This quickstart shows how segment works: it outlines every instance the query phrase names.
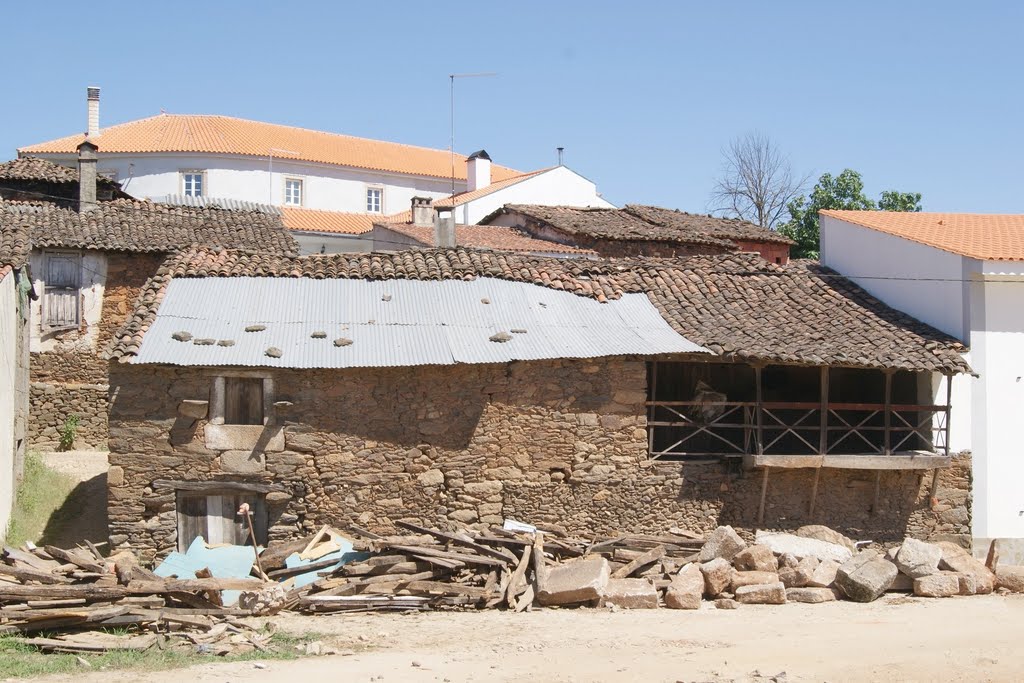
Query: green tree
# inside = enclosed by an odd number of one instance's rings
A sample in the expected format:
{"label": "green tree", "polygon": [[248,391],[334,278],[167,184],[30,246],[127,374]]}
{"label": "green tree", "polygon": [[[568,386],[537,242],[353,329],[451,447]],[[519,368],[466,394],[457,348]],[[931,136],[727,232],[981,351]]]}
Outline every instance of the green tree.
{"label": "green tree", "polygon": [[791,252],[794,258],[818,258],[820,240],[819,211],[828,209],[843,210],[921,211],[921,193],[905,193],[894,191],[884,191],[878,203],[866,196],[862,179],[859,173],[850,169],[846,169],[836,176],[826,173],[821,176],[808,197],[800,196],[791,201],[788,206],[791,219],[778,230],[796,242]]}

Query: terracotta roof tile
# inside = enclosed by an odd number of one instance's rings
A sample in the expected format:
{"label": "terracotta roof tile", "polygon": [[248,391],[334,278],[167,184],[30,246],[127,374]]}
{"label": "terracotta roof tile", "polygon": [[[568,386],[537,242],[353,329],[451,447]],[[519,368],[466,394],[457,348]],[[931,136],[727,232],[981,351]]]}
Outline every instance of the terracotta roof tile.
{"label": "terracotta roof tile", "polygon": [[[448,151],[382,141],[217,115],[161,114],[104,128],[92,139],[99,147],[101,154],[183,152],[267,157],[271,149],[289,150],[296,153],[275,152],[275,158],[289,159],[431,177],[450,178],[452,173],[451,155]],[[77,134],[20,148],[19,154],[67,154],[75,152],[84,135]],[[492,179],[502,180],[519,174],[519,171],[492,164]],[[460,180],[466,180],[466,156],[455,155],[455,177]]]}
{"label": "terracotta roof tile", "polygon": [[0,220],[0,279],[4,278],[10,270],[20,268],[27,264],[30,250],[30,241],[29,232],[26,225],[18,221],[12,221]]}
{"label": "terracotta roof tile", "polygon": [[125,360],[135,354],[158,309],[167,283],[172,277],[229,277],[233,276],[436,280],[487,277],[532,283],[604,301],[620,297],[625,292],[645,292],[663,316],[682,336],[727,358],[758,360],[767,362],[934,371],[950,373],[969,372],[958,341],[878,301],[850,281],[822,266],[801,262],[779,267],[751,254],[729,254],[678,259],[621,259],[601,260],[545,258],[459,248],[448,250],[418,250],[392,253],[315,255],[292,258],[233,252],[189,251],[172,257],[146,287],[134,315],[121,331],[111,356]]}
{"label": "terracotta roof tile", "polygon": [[777,243],[790,245],[795,244],[792,240],[779,233],[744,220],[689,213],[662,207],[643,205],[626,205],[623,211],[650,223],[669,229],[678,230],[682,236],[692,233],[697,233],[720,239]]}
{"label": "terracotta roof tile", "polygon": [[[462,247],[528,254],[561,254],[581,256],[598,256],[595,251],[534,238],[514,228],[461,224],[456,226],[456,245]],[[432,248],[434,243],[434,226],[419,226],[408,223],[382,223],[378,222],[377,226],[403,234],[416,240],[424,247]]]}
{"label": "terracotta roof tile", "polygon": [[1024,260],[1024,214],[974,214],[872,211],[822,210],[820,214],[852,223],[960,255],[983,260]]}
{"label": "terracotta roof tile", "polygon": [[158,204],[149,201],[121,199],[107,202],[99,202],[96,209],[83,213],[50,203],[0,201],[0,224],[28,231],[32,247],[48,247],[135,252],[168,252],[199,245],[209,248],[224,248],[258,250],[278,254],[294,254],[298,252],[297,244],[275,215],[254,211],[242,211]]}
{"label": "terracotta roof tile", "polygon": [[[0,183],[28,183],[32,182],[60,184],[78,184],[78,170],[43,159],[32,157],[23,157],[0,163]],[[98,184],[104,185],[113,190],[120,190],[120,185],[110,179],[99,176],[97,180]]]}
{"label": "terracotta roof tile", "polygon": [[362,234],[371,231],[375,222],[382,219],[381,214],[329,211],[290,207],[281,207],[283,225],[290,230],[328,233],[351,234]]}

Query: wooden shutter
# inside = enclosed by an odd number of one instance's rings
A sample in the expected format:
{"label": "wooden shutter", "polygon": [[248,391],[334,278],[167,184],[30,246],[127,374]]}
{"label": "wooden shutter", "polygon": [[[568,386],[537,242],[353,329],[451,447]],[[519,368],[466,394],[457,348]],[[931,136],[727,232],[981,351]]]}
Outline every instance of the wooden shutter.
{"label": "wooden shutter", "polygon": [[80,323],[79,309],[80,291],[80,259],[79,254],[47,252],[45,256],[46,269],[45,267],[44,314],[46,326],[52,328],[77,328]]}
{"label": "wooden shutter", "polygon": [[259,425],[263,424],[263,378],[225,377],[225,399],[224,420],[225,424]]}
{"label": "wooden shutter", "polygon": [[206,536],[207,500],[206,495],[187,494],[179,492],[177,496],[177,528],[178,548],[179,552],[185,552],[197,536]]}
{"label": "wooden shutter", "polygon": [[210,544],[252,545],[247,522],[237,512],[242,503],[248,503],[253,517],[253,525],[258,544],[266,545],[268,520],[264,498],[261,494],[237,492],[183,493],[178,492],[178,551],[185,552],[196,537],[201,536]]}

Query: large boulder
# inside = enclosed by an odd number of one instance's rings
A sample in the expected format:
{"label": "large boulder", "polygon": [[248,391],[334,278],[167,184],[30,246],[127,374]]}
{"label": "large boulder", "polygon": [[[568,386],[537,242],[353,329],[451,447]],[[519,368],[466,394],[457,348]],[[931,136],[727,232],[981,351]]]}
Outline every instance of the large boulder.
{"label": "large boulder", "polygon": [[665,605],[670,608],[677,609],[699,609],[705,588],[705,577],[699,564],[691,563],[679,571],[673,578],[665,594]]}
{"label": "large boulder", "polygon": [[704,593],[710,597],[715,597],[726,591],[729,587],[731,583],[734,571],[729,561],[722,558],[718,558],[708,562],[704,563],[700,565],[700,570],[703,575],[705,584]]}
{"label": "large boulder", "polygon": [[761,571],[774,572],[778,571],[779,563],[771,549],[766,546],[754,544],[742,550],[734,556],[732,561],[733,565],[737,570],[744,571]]}
{"label": "large boulder", "polygon": [[914,579],[937,573],[939,562],[942,556],[942,549],[935,545],[911,538],[906,538],[896,555],[894,561],[899,570]]}
{"label": "large boulder", "polygon": [[654,585],[646,579],[638,578],[625,578],[623,579],[609,579],[603,590],[600,602],[601,606],[613,605],[626,609],[656,609],[659,605],[658,592]]}
{"label": "large boulder", "polygon": [[1001,588],[1014,593],[1024,593],[1024,567],[1020,566],[1001,565],[997,565],[995,574],[996,578],[996,587]]}
{"label": "large boulder", "polygon": [[778,571],[779,577],[787,589],[807,586],[810,582],[820,562],[815,557],[805,557],[798,561],[795,567],[782,569]]}
{"label": "large boulder", "polygon": [[855,553],[857,549],[855,542],[851,539],[840,533],[824,525],[807,525],[799,528],[795,531],[795,535],[802,537],[814,539],[846,547],[851,553]]}
{"label": "large boulder", "polygon": [[735,555],[745,548],[747,544],[735,531],[731,526],[719,526],[707,538],[699,554],[698,561],[707,562],[719,558],[731,561]]}
{"label": "large boulder", "polygon": [[590,556],[586,558],[553,566],[548,571],[542,588],[537,595],[538,602],[542,605],[561,605],[582,603],[600,600],[610,579],[610,570],[607,560],[600,556]]}
{"label": "large boulder", "polygon": [[838,568],[835,584],[851,600],[859,602],[870,602],[875,600],[890,588],[898,573],[897,567],[875,551],[862,551],[845,562]]}
{"label": "large boulder", "polygon": [[805,603],[819,603],[832,601],[836,600],[835,592],[832,588],[814,587],[798,587],[786,589],[786,597],[788,602]]}
{"label": "large boulder", "polygon": [[779,582],[778,574],[774,572],[744,571],[734,571],[731,578],[730,587],[734,593],[740,587],[751,585],[766,584],[771,584]]}
{"label": "large boulder", "polygon": [[814,557],[820,561],[829,559],[842,563],[852,557],[852,552],[844,546],[812,538],[803,537],[792,534],[760,531],[756,532],[756,543],[767,546],[776,554],[790,553],[798,558]]}
{"label": "large boulder", "polygon": [[766,584],[756,584],[743,586],[738,588],[735,593],[735,600],[740,603],[747,604],[785,604],[786,600],[786,590],[782,583],[777,581],[777,582]]}
{"label": "large boulder", "polygon": [[914,579],[913,591],[915,596],[926,597],[951,597],[960,593],[960,584],[958,575],[950,572],[939,572]]}
{"label": "large boulder", "polygon": [[823,560],[817,566],[807,584],[810,587],[831,587],[834,585],[837,573],[841,563],[834,560]]}
{"label": "large boulder", "polygon": [[954,543],[945,541],[934,544],[942,550],[942,556],[939,563],[939,569],[951,571],[972,576],[974,580],[976,594],[988,594],[994,590],[995,582],[995,575],[980,561],[973,557],[969,551]]}

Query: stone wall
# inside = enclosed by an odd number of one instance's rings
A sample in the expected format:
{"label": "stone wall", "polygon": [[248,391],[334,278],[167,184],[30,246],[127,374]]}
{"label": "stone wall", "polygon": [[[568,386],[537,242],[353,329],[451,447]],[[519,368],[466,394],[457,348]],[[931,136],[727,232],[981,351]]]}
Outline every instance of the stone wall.
{"label": "stone wall", "polygon": [[[271,540],[310,532],[323,523],[352,524],[387,533],[399,519],[436,525],[500,524],[505,517],[558,527],[572,533],[655,532],[677,526],[701,533],[727,522],[750,534],[755,526],[761,477],[735,463],[694,464],[650,461],[647,456],[645,362],[614,359],[594,361],[559,361],[431,368],[295,371],[274,371],[275,399],[293,404],[275,417],[279,427],[267,428],[262,452],[241,451],[226,444],[208,449],[208,437],[223,430],[178,412],[182,400],[207,400],[211,393],[213,371],[122,365],[111,368],[109,516],[113,546],[132,545],[150,554],[169,551],[176,546],[175,492],[154,487],[155,480],[225,481],[280,487],[268,495]],[[814,518],[806,515],[813,472],[805,469],[772,473],[766,505],[766,528],[789,528],[809,523],[825,523],[863,539],[884,540],[910,531],[921,536],[969,534],[968,459],[943,475],[937,512],[928,510],[929,476],[888,471],[882,475],[880,510],[872,511],[874,472],[823,470]]]}
{"label": "stone wall", "polygon": [[31,353],[30,368],[31,384],[29,402],[29,446],[39,450],[52,450],[58,447],[60,430],[69,414],[77,414],[80,421],[74,448],[89,450],[107,450],[108,375],[108,364],[103,358],[115,333],[122,326],[133,309],[141,289],[158,268],[163,259],[162,254],[107,253],[100,318],[93,331],[84,324],[81,329],[59,332],[48,336],[55,341],[50,351]]}

